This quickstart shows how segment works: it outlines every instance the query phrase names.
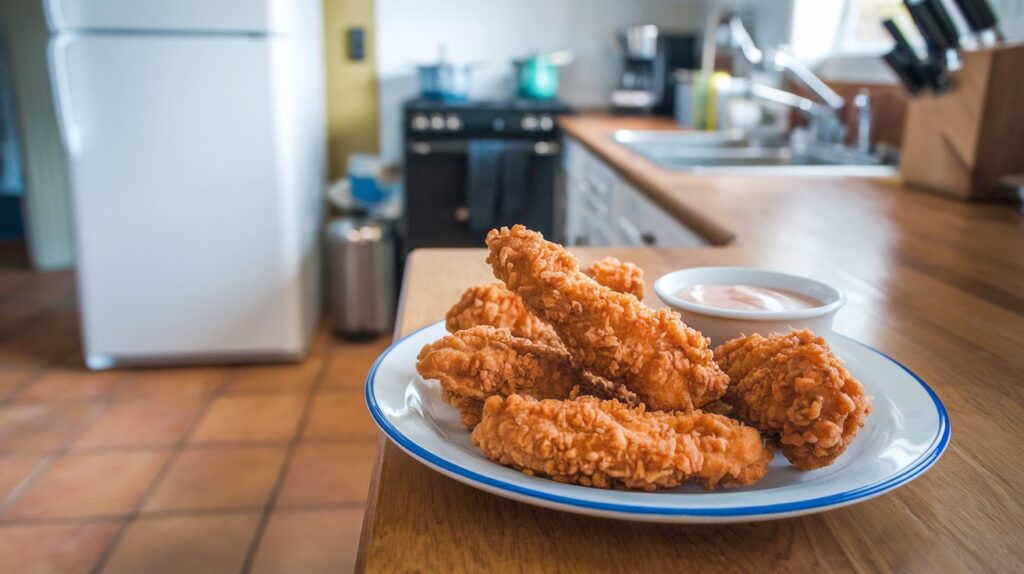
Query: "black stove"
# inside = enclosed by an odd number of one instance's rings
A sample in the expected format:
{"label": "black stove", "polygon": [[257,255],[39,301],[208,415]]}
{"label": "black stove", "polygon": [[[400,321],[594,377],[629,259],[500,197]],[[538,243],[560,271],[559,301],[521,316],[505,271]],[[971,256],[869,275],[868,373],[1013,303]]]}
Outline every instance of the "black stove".
{"label": "black stove", "polygon": [[571,108],[565,104],[557,101],[538,101],[517,99],[496,101],[472,101],[452,103],[417,99],[406,103],[404,109],[404,130],[407,138],[424,139],[443,139],[473,137],[522,137],[541,139],[554,135],[557,131],[555,120],[558,115],[571,113]]}
{"label": "black stove", "polygon": [[[404,225],[405,252],[422,247],[482,247],[487,230],[480,227],[478,213],[480,209],[479,185],[489,179],[481,176],[480,148],[508,150],[504,156],[490,158],[495,177],[501,181],[494,191],[495,215],[489,223],[494,227],[522,223],[558,240],[563,208],[560,171],[561,135],[556,120],[558,116],[572,113],[571,108],[562,102],[521,100],[446,102],[416,99],[405,103],[403,118],[406,199]],[[516,209],[502,209],[513,203]]]}

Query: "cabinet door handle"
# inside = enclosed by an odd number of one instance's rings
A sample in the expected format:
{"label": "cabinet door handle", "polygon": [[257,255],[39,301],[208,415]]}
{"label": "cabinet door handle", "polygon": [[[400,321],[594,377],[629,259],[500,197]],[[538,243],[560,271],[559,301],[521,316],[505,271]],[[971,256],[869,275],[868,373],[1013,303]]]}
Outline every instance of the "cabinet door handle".
{"label": "cabinet door handle", "polygon": [[620,216],[618,219],[618,228],[627,238],[632,244],[637,245],[645,243],[643,238],[643,234],[636,225],[626,217]]}
{"label": "cabinet door handle", "polygon": [[592,195],[588,194],[583,196],[584,203],[586,204],[595,215],[604,215],[607,213],[608,209],[606,204],[600,201],[600,198],[597,198]]}

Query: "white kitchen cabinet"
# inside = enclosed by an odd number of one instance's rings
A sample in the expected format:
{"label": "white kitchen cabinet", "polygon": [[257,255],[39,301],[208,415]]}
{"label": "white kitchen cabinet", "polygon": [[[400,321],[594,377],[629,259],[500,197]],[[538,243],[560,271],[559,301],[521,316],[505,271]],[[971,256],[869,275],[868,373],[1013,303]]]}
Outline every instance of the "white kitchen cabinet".
{"label": "white kitchen cabinet", "polygon": [[565,145],[566,195],[566,241],[568,245],[587,246],[641,246],[664,247],[695,247],[708,246],[709,242],[650,200],[641,192],[620,178],[610,167],[573,138],[567,136]]}
{"label": "white kitchen cabinet", "polygon": [[614,224],[616,235],[621,245],[632,246],[673,247],[699,247],[708,246],[709,242],[661,208],[632,186],[624,183],[617,188]]}
{"label": "white kitchen cabinet", "polygon": [[613,231],[614,213],[613,215],[614,194],[619,183],[618,179],[609,167],[597,160],[576,141],[568,138],[566,148],[567,197],[566,206],[566,242],[570,245],[609,246],[617,244]]}

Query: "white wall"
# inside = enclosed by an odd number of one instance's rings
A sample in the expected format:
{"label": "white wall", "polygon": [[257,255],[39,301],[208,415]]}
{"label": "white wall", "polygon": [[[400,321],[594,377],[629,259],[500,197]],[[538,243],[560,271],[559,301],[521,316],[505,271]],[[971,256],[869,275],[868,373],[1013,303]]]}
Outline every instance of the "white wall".
{"label": "white wall", "polygon": [[439,44],[446,43],[450,60],[484,63],[474,74],[472,96],[478,98],[504,98],[514,94],[511,60],[533,53],[568,49],[575,53],[577,61],[562,70],[560,98],[576,106],[606,106],[608,95],[618,79],[620,57],[615,32],[621,25],[654,23],[665,28],[680,31],[700,30],[703,26],[704,3],[698,0],[439,0],[428,2],[420,0],[376,0],[376,37],[381,154],[389,161],[398,161],[401,155],[400,107],[402,102],[417,93],[415,64],[436,61]]}
{"label": "white wall", "polygon": [[1000,26],[1001,30],[1009,41],[1017,42],[1024,41],[1024,0],[991,0],[992,7],[997,17],[1000,21]]}

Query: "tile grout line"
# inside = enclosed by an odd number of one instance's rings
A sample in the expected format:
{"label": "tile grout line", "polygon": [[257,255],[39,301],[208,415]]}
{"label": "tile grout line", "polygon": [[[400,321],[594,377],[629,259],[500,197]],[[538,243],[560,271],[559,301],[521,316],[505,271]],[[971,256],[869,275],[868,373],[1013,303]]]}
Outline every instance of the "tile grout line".
{"label": "tile grout line", "polygon": [[[131,378],[129,372],[125,370],[115,382],[109,391],[95,398],[83,398],[80,402],[94,402],[98,404],[71,429],[57,448],[42,456],[40,462],[31,473],[18,484],[0,503],[0,519],[4,519],[4,514],[47,472],[57,459],[67,454],[77,454],[72,446],[82,433],[107,412],[120,395],[120,390],[127,385]],[[9,393],[0,404],[7,406],[15,404],[13,398],[22,392],[35,381],[50,367],[69,356],[77,353],[78,349],[72,349],[45,363],[27,380]],[[16,451],[4,451],[0,454],[21,454]],[[24,403],[27,404],[38,404],[47,403],[51,401],[40,401],[36,403]]]}
{"label": "tile grout line", "polygon": [[4,516],[25,493],[50,469],[57,459],[68,453],[73,442],[104,413],[109,409],[113,398],[105,397],[75,424],[60,443],[57,448],[43,456],[39,463],[28,476],[23,479],[0,503],[0,519]]}
{"label": "tile grout line", "polygon": [[[0,522],[0,529],[10,527],[44,525],[85,524],[98,523],[121,522],[127,520],[129,514],[113,514],[111,515],[91,515],[87,516],[24,518]],[[139,514],[145,518],[193,517],[227,515],[242,513],[262,513],[266,505],[200,509],[161,510],[149,511]],[[321,510],[340,510],[364,507],[366,501],[351,501],[349,502],[288,504],[276,506],[274,511],[299,512],[311,512]]]}
{"label": "tile grout line", "polygon": [[[80,351],[73,347],[38,364],[24,381],[0,399],[0,406],[88,403],[92,406],[82,418],[73,425],[56,448],[48,452],[44,450],[31,453],[40,457],[40,461],[29,475],[0,502],[0,528],[42,524],[56,524],[121,523],[92,570],[98,572],[105,568],[134,523],[143,517],[197,516],[260,511],[260,517],[242,568],[243,572],[249,571],[253,566],[272,513],[276,511],[306,512],[365,507],[365,501],[316,504],[277,504],[284,482],[293,463],[296,448],[302,444],[358,444],[377,439],[355,436],[303,437],[312,422],[312,412],[317,396],[325,392],[358,393],[359,388],[335,387],[329,385],[329,366],[344,358],[328,337],[322,352],[323,359],[310,386],[302,390],[269,388],[246,390],[233,385],[232,371],[226,368],[220,372],[218,381],[194,395],[202,403],[181,438],[174,443],[163,445],[133,445],[72,448],[76,441],[117,402],[133,395],[127,392],[138,372],[123,370],[112,384],[95,395],[69,399],[47,399],[19,401],[16,397],[22,394],[48,370]],[[128,514],[69,517],[50,517],[5,519],[3,515],[50,470],[57,460],[67,455],[80,455],[119,452],[166,452],[167,457]],[[192,509],[143,512],[144,507],[186,449],[216,450],[237,447],[283,447],[285,455],[267,501],[262,506],[213,509]],[[302,414],[291,437],[287,442],[254,441],[192,442],[200,424],[218,398],[225,396],[278,396],[287,394],[305,397]],[[0,456],[27,454],[19,451],[0,451]],[[54,313],[58,307],[38,315],[40,319]],[[161,396],[159,391],[141,395]]]}
{"label": "tile grout line", "polygon": [[[249,397],[253,396],[304,395],[314,391],[313,386],[303,389],[236,389],[228,388],[205,392],[199,391],[193,393],[172,391],[140,391],[130,392],[132,377],[139,372],[124,369],[123,376],[109,389],[97,394],[68,398],[22,399],[18,397],[47,370],[68,356],[78,353],[78,349],[71,349],[66,353],[55,358],[32,371],[27,379],[0,397],[0,407],[47,404],[72,404],[98,401],[110,398],[116,399],[125,398],[170,395],[205,397],[214,395],[219,396],[236,396]],[[362,393],[362,388],[338,387],[319,387],[316,392],[341,394],[350,393]],[[0,455],[18,451],[8,451],[0,450]],[[319,440],[318,436],[306,440]]]}
{"label": "tile grout line", "polygon": [[[7,406],[20,404],[16,402],[16,397],[27,389],[31,385],[36,382],[44,373],[65,358],[78,352],[77,348],[71,348],[64,352],[44,362],[35,369],[33,369],[27,379],[19,384],[14,388],[10,390],[0,398],[0,406]],[[2,344],[4,337],[0,336],[0,344]]]}
{"label": "tile grout line", "polygon": [[[129,453],[144,451],[174,451],[177,443],[163,444],[116,445],[110,446],[70,447],[64,452],[71,454]],[[293,441],[289,440],[285,441],[221,441],[191,442],[187,447],[196,450],[216,450],[236,448],[275,448],[286,447]],[[376,443],[379,437],[356,435],[338,435],[338,436],[304,437],[299,442],[311,444],[361,444]],[[38,451],[0,450],[0,457],[8,457],[24,455],[42,454]]]}
{"label": "tile grout line", "polygon": [[106,565],[119,545],[123,540],[129,527],[136,521],[149,498],[168,473],[171,467],[177,460],[217,396],[227,383],[228,374],[225,370],[223,379],[215,390],[205,396],[203,405],[180,440],[176,443],[165,461],[157,472],[149,486],[143,491],[131,512],[124,517],[124,522],[118,530],[91,570],[91,574],[98,574]]}
{"label": "tile grout line", "polygon": [[241,574],[249,574],[255,562],[256,555],[263,540],[270,517],[277,505],[277,499],[291,466],[295,451],[309,423],[310,415],[319,390],[328,372],[335,351],[328,340],[326,343],[325,356],[318,370],[314,384],[310,388],[300,421],[292,438],[287,447],[283,463],[263,509],[260,519],[240,570]]}

